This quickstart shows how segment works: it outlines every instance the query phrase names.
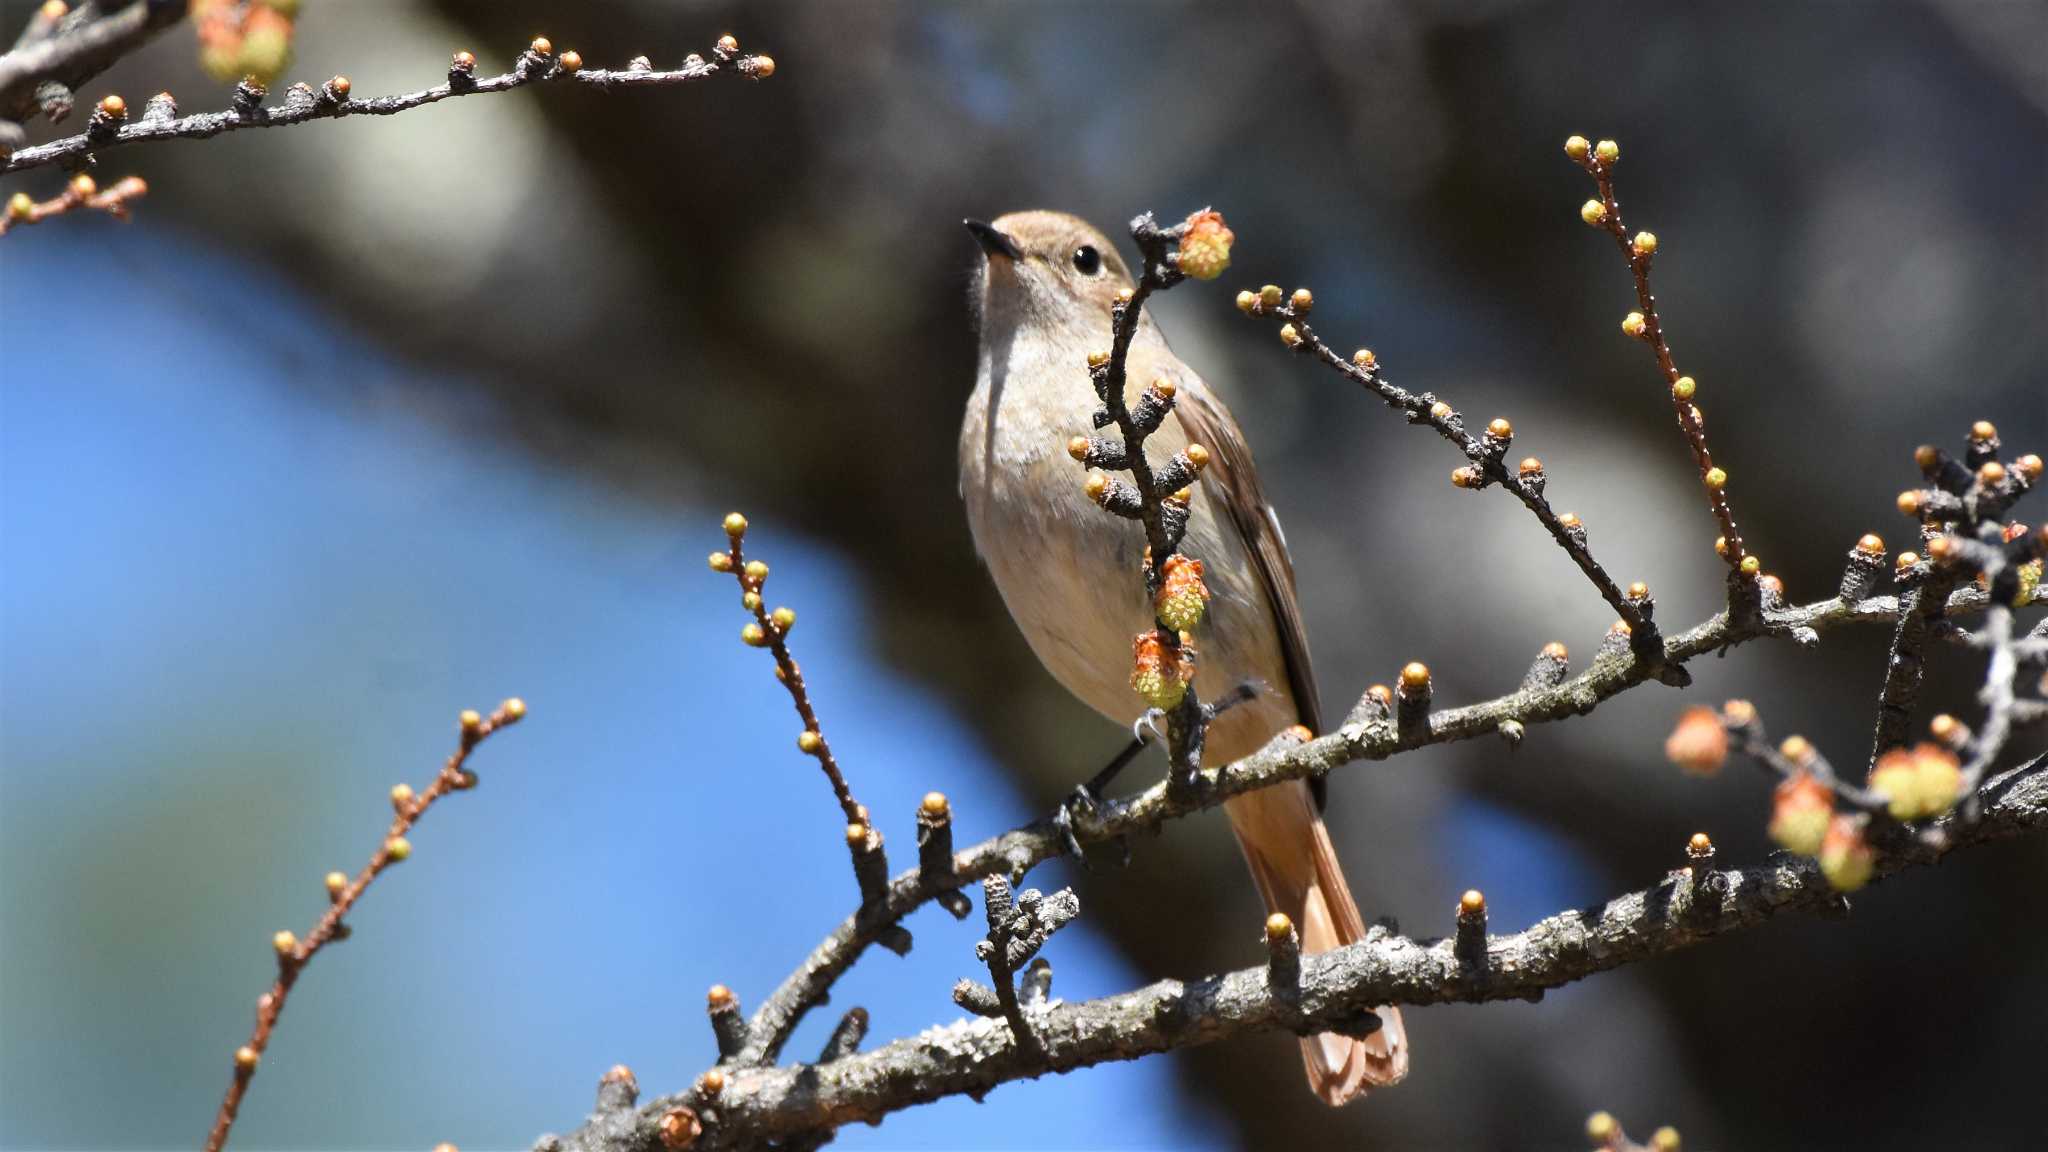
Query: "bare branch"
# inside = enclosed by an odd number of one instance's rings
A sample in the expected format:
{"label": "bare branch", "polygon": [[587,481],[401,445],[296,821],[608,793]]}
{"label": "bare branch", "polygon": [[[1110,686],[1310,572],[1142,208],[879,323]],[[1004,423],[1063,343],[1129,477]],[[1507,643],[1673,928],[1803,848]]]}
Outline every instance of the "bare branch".
{"label": "bare branch", "polygon": [[278,975],[271,989],[258,999],[256,1024],[247,1043],[235,1052],[233,1076],[205,1145],[206,1152],[219,1152],[225,1146],[244,1096],[296,980],[313,958],[328,944],[346,938],[349,931],[345,918],[373,881],[392,865],[408,858],[412,848],[406,834],[440,797],[475,786],[476,776],[465,767],[472,751],[493,733],[524,718],[527,708],[519,698],[509,699],[488,717],[467,711],[460,717],[460,742],[426,790],[416,794],[409,785],[399,784],[390,793],[395,814],[384,838],[364,869],[352,879],[336,871],[325,878],[331,905],[302,940],[289,931],[279,932],[272,941],[278,957]]}
{"label": "bare branch", "polygon": [[[1667,640],[1661,658],[1646,662],[1626,648],[1605,655],[1577,677],[1533,684],[1491,701],[1431,713],[1422,731],[1404,735],[1383,708],[1370,721],[1355,717],[1334,733],[1303,744],[1287,733],[1256,755],[1204,773],[1203,788],[1177,790],[1163,780],[1128,798],[1108,801],[1070,821],[1074,844],[1108,844],[1217,805],[1233,796],[1297,779],[1306,780],[1356,760],[1383,760],[1412,747],[1470,739],[1527,725],[1589,713],[1602,701],[1653,678],[1651,668],[1675,665],[1768,635],[1811,636],[1847,623],[1893,623],[1900,608],[1895,597],[1875,597],[1854,602],[1835,598],[1792,609],[1768,612],[1757,624],[1737,625],[1722,615]],[[826,1000],[833,985],[872,945],[900,930],[900,921],[928,902],[993,873],[1019,878],[1040,863],[1070,851],[1066,828],[1049,817],[956,852],[950,876],[913,868],[895,876],[883,900],[865,904],[826,936],[755,1012],[746,1063],[770,1063],[808,1010]],[[1984,593],[1970,588],[1952,596],[1951,613],[1980,611],[1988,601]]]}
{"label": "bare branch", "polygon": [[1668,386],[1676,418],[1692,452],[1713,514],[1723,534],[1715,549],[1731,567],[1731,595],[1753,596],[1759,569],[1756,564],[1743,565],[1748,555],[1725,492],[1727,473],[1713,464],[1700,409],[1693,403],[1697,384],[1677,369],[1650,283],[1651,263],[1660,243],[1653,232],[1628,233],[1613,186],[1613,171],[1620,155],[1617,143],[1607,139],[1590,146],[1583,137],[1573,136],[1564,145],[1568,155],[1595,178],[1599,197],[1582,207],[1582,220],[1611,234],[1629,265],[1640,310],[1624,317],[1623,331],[1647,343]]}
{"label": "bare branch", "polygon": [[[1494,936],[1462,955],[1458,938],[1425,941],[1383,934],[1327,953],[1299,957],[1299,982],[1291,989],[1276,989],[1267,962],[1199,981],[1164,980],[1126,994],[1045,1009],[1037,1024],[1041,1051],[1020,1050],[997,1021],[969,1018],[829,1064],[740,1070],[724,1082],[715,1111],[695,1110],[701,1123],[686,1146],[707,1152],[818,1138],[838,1127],[953,1095],[982,1093],[1007,1082],[1266,1031],[1309,1033],[1335,1027],[1378,1005],[1537,999],[1546,991],[1621,965],[1648,960],[1794,914],[1840,914],[1847,905],[1811,859],[1782,856],[1754,869],[1675,873],[1662,882],[1593,907],[1557,914],[1513,935]],[[1885,845],[1876,860],[1877,877],[1937,862],[1954,848],[2048,830],[2048,775],[2040,758],[1991,783],[1985,816],[1973,826],[1955,828],[1944,849],[1907,839]],[[679,1097],[654,1101],[625,1123],[589,1127],[539,1144],[563,1152],[646,1152],[663,1147],[661,1124]]]}
{"label": "bare branch", "polygon": [[[24,122],[42,108],[38,90],[51,83],[72,90],[92,79],[165,28],[186,17],[187,0],[134,0],[113,12],[102,15],[97,4],[85,4],[60,16],[53,24],[41,13],[32,18],[14,49],[0,56],[0,121]],[[16,170],[9,160],[0,172]]]}
{"label": "bare branch", "polygon": [[542,81],[579,84],[604,89],[677,86],[727,72],[759,79],[773,75],[775,64],[770,57],[741,55],[736,46],[716,48],[709,59],[692,54],[676,70],[656,71],[642,57],[624,70],[585,69],[575,52],[557,52],[544,40],[537,40],[505,75],[477,78],[474,58],[458,52],[446,83],[409,93],[364,99],[350,97],[345,79],[316,90],[303,83],[288,89],[281,106],[264,107],[262,90],[245,85],[239,90],[235,108],[179,118],[169,101],[153,100],[142,118],[19,150],[0,163],[0,176],[74,159],[122,145],[175,139],[202,139],[242,129],[281,127],[344,117],[394,115],[456,97],[504,92]]}
{"label": "bare branch", "polygon": [[1267,284],[1259,293],[1241,292],[1237,299],[1238,308],[1250,315],[1279,317],[1289,321],[1280,328],[1281,341],[1290,349],[1310,355],[1373,393],[1389,406],[1405,413],[1410,423],[1428,426],[1459,449],[1471,463],[1453,471],[1452,480],[1457,487],[1477,489],[1497,484],[1524,504],[1571,558],[1629,629],[1630,645],[1642,656],[1654,658],[1663,640],[1652,618],[1654,607],[1645,585],[1634,585],[1626,594],[1592,555],[1585,526],[1574,513],[1556,513],[1544,495],[1547,474],[1539,459],[1527,456],[1511,469],[1506,460],[1514,433],[1507,419],[1493,419],[1482,437],[1467,432],[1463,415],[1432,392],[1412,393],[1393,384],[1382,374],[1376,353],[1362,347],[1348,361],[1321,339],[1307,319],[1314,299],[1307,289],[1299,289],[1284,301],[1279,287]]}
{"label": "bare branch", "polygon": [[148,184],[139,176],[129,176],[104,189],[99,188],[95,178],[88,173],[79,173],[68,182],[63,192],[47,200],[37,201],[24,192],[18,192],[9,198],[4,215],[0,215],[0,237],[20,225],[36,224],[50,218],[81,211],[98,211],[124,221],[128,216],[131,202],[147,194]]}

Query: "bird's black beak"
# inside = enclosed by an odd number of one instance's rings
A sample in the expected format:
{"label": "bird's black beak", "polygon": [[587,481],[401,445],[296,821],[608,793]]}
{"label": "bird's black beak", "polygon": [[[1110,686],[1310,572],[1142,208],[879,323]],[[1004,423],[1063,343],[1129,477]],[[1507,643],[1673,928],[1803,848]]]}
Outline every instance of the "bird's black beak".
{"label": "bird's black beak", "polygon": [[1020,259],[1022,255],[1021,249],[1010,236],[985,222],[968,218],[962,222],[986,254],[991,257],[1000,256],[1013,261]]}

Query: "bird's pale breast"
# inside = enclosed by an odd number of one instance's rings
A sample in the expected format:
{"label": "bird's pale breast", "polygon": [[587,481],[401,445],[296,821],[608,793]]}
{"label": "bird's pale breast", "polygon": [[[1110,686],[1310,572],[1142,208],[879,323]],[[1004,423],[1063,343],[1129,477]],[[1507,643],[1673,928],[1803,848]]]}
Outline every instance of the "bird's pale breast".
{"label": "bird's pale breast", "polygon": [[[975,543],[1031,649],[1061,684],[1092,708],[1112,720],[1128,724],[1145,706],[1129,685],[1132,637],[1153,624],[1140,569],[1145,537],[1141,525],[1106,514],[1081,489],[1086,473],[1064,450],[1069,437],[1090,432],[1095,400],[1079,358],[1020,339],[983,361],[960,436],[962,488]],[[1247,678],[1259,680],[1266,694],[1229,728],[1259,729],[1258,741],[1294,720],[1274,618],[1243,541],[1233,525],[1220,518],[1215,493],[1198,484],[1183,552],[1203,560],[1212,597],[1206,620],[1197,633],[1199,692],[1211,698]],[[1161,461],[1188,441],[1171,416],[1147,444],[1150,458]],[[1033,373],[1059,373],[1061,385],[1033,390],[1020,384]],[[1181,388],[1203,388],[1199,378],[1173,360]]]}

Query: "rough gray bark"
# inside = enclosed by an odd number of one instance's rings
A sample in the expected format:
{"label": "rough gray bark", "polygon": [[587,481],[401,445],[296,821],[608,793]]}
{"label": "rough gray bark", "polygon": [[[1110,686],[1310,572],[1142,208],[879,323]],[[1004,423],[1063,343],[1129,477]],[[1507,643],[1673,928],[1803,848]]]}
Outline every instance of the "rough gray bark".
{"label": "rough gray bark", "polygon": [[[625,1104],[598,1114],[566,1137],[544,1137],[535,1148],[574,1152],[649,1152],[662,1148],[661,1121],[675,1108],[691,1108],[702,1132],[690,1147],[703,1150],[810,1145],[833,1129],[952,1095],[982,1093],[1004,1083],[1267,1030],[1310,1032],[1340,1025],[1375,1006],[1540,998],[1545,991],[1608,969],[1666,954],[1790,914],[1843,914],[1849,902],[1831,888],[1812,859],[1780,855],[1752,870],[1674,872],[1658,884],[1597,906],[1558,913],[1518,933],[1488,939],[1484,955],[1462,960],[1455,939],[1420,941],[1388,934],[1332,952],[1300,958],[1298,985],[1277,984],[1264,965],[1196,981],[1163,980],[1130,993],[1074,1004],[1052,1003],[1031,1014],[1042,1055],[1019,1049],[1002,1020],[967,1018],[828,1064],[733,1070],[714,1099],[699,1093],[658,1098],[635,1111]],[[1987,785],[1983,818],[1967,826],[1945,819],[1946,847],[1936,848],[1906,834],[1881,845],[1877,876],[1935,863],[1957,848],[2048,829],[2048,772],[2040,757]]]}
{"label": "rough gray bark", "polygon": [[[1895,622],[1900,602],[1893,596],[1851,601],[1838,597],[1791,609],[1766,611],[1755,625],[1738,624],[1724,614],[1666,640],[1662,660],[1642,660],[1627,646],[1601,654],[1585,672],[1553,684],[1531,682],[1520,690],[1489,701],[1431,713],[1425,731],[1404,735],[1392,719],[1347,723],[1336,732],[1300,745],[1285,737],[1258,754],[1216,770],[1205,770],[1201,789],[1174,789],[1163,780],[1125,800],[1110,801],[1072,818],[1072,833],[1082,845],[1109,843],[1221,803],[1229,797],[1293,779],[1311,779],[1355,760],[1383,760],[1411,747],[1469,739],[1519,726],[1589,713],[1602,701],[1699,656],[1767,635],[1787,635],[1801,643],[1814,643],[1820,631],[1849,622]],[[1067,851],[1058,823],[1047,818],[958,851],[951,876],[914,868],[893,879],[883,900],[869,902],[830,933],[754,1014],[743,1064],[773,1063],[789,1034],[871,944],[902,935],[899,921],[927,902],[993,873],[1020,879],[1030,868]],[[1952,595],[1948,610],[1951,616],[1983,610],[1988,598],[1974,587]],[[1955,629],[1944,635],[1963,640],[1965,634]]]}
{"label": "rough gray bark", "polygon": [[301,85],[288,89],[281,104],[265,107],[258,101],[226,110],[177,117],[172,106],[153,104],[140,119],[18,150],[0,160],[0,176],[74,159],[130,144],[173,139],[202,139],[242,129],[289,126],[315,120],[359,116],[390,116],[455,97],[507,91],[541,81],[573,83],[601,88],[674,86],[700,80],[727,71],[750,76],[768,76],[773,66],[760,64],[765,58],[718,51],[709,60],[692,54],[678,69],[657,71],[641,63],[623,70],[565,69],[556,54],[527,51],[510,73],[480,78],[458,69],[442,84],[405,94],[356,99]]}

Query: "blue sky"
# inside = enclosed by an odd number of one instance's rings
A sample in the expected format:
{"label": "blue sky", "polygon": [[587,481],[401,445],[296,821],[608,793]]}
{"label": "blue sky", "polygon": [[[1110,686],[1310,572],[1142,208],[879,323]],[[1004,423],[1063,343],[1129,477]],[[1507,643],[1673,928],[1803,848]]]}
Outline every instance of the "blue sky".
{"label": "blue sky", "polygon": [[[796,722],[763,654],[741,646],[736,590],[702,566],[725,507],[659,508],[494,443],[462,397],[340,330],[277,278],[149,231],[81,220],[11,238],[0,300],[9,321],[0,418],[0,1013],[0,1144],[148,1148],[200,1138],[272,969],[267,937],[319,914],[323,872],[358,867],[381,833],[391,783],[425,784],[451,743],[456,712],[521,694],[532,718],[478,753],[482,787],[433,809],[414,836],[416,855],[378,883],[354,917],[355,937],[322,955],[299,984],[237,1129],[241,1147],[511,1147],[579,1121],[606,1066],[628,1062],[651,1091],[681,1086],[713,1058],[701,996],[720,981],[754,1004],[853,903],[838,815],[814,766],[794,750]],[[904,860],[916,798],[935,787],[954,797],[964,837],[990,834],[1030,816],[987,747],[866,649],[860,577],[828,552],[759,518],[750,545],[774,566],[769,598],[800,610],[795,642],[835,748]],[[1100,1143],[1094,1120],[1119,1100],[1119,1144],[1197,1148],[1225,1129],[1154,1060],[1003,1088],[985,1101],[934,1104],[841,1137],[853,1147],[1060,1147]],[[879,1040],[956,1017],[949,986],[973,970],[973,927],[927,909],[908,959],[877,952],[843,983],[834,1006],[867,1005]],[[1099,995],[1143,982],[1089,927],[1085,913],[1049,950],[1063,995]],[[837,1012],[810,1020],[789,1050],[814,1052]]]}

